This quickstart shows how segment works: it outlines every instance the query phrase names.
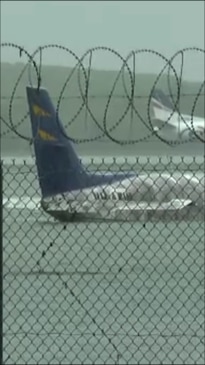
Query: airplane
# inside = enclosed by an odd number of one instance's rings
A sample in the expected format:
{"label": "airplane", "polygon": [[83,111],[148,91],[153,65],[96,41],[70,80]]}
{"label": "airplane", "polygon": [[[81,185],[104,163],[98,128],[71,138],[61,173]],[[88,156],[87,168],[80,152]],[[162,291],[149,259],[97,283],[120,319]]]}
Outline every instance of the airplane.
{"label": "airplane", "polygon": [[41,194],[41,208],[57,220],[63,222],[68,222],[89,219],[117,219],[121,213],[129,213],[138,220],[146,212],[155,214],[159,213],[180,211],[189,206],[201,204],[204,187],[199,188],[200,184],[188,176],[181,185],[168,173],[159,173],[152,176],[145,174],[138,174],[134,172],[89,172],[81,162],[75,151],[71,137],[67,136],[65,130],[47,90],[43,87],[37,88],[29,86],[26,89],[30,118],[36,164]]}
{"label": "airplane", "polygon": [[205,119],[198,117],[184,114],[180,114],[177,110],[174,110],[174,106],[169,98],[165,95],[163,91],[159,89],[153,90],[151,101],[152,114],[151,117],[153,128],[158,135],[168,140],[172,141],[185,142],[194,141],[205,142]]}

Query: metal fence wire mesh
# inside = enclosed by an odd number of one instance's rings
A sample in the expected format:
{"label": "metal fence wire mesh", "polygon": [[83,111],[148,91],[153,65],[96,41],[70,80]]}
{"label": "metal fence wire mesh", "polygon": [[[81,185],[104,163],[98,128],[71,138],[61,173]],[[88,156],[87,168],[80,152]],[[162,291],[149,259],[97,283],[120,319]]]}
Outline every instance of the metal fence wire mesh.
{"label": "metal fence wire mesh", "polygon": [[[168,212],[158,215],[156,210],[146,215],[119,216],[109,220],[89,218],[86,214],[84,220],[79,218],[66,224],[55,220],[36,205],[40,194],[35,165],[26,163],[17,164],[15,160],[11,164],[3,163],[3,269],[3,363],[10,364],[204,364],[204,322],[204,206],[188,206],[176,213]],[[178,166],[170,159],[173,175],[181,176],[186,171],[190,171],[198,180],[198,187],[204,184],[204,166],[191,157],[189,162],[179,157],[180,162]],[[110,165],[108,169],[128,169],[139,170],[139,159],[134,164]],[[159,158],[154,168],[160,174],[167,169],[167,164]],[[149,157],[143,166],[149,176],[150,162]],[[104,198],[98,200],[98,211],[103,211]],[[186,198],[189,185],[184,186]],[[103,160],[98,169],[104,169]],[[194,190],[190,190],[190,197]],[[116,205],[120,201],[113,201]]]}
{"label": "metal fence wire mesh", "polygon": [[[41,191],[35,161],[4,158],[3,167],[3,243],[1,249],[3,256],[3,328],[3,364],[205,364],[205,343],[204,339],[205,309],[204,204],[204,150],[196,157],[143,157],[127,159],[92,159],[84,164],[90,171],[123,172],[132,171],[138,175],[120,190],[120,185],[109,185],[107,190],[91,191],[92,200],[79,190],[75,196],[61,194],[50,200],[41,199]],[[5,156],[22,151],[21,155],[29,155],[40,134],[44,142],[53,136],[39,117],[46,114],[48,104],[31,105],[38,109],[39,124],[35,136],[31,132],[26,94],[30,93],[36,84],[35,104],[45,86],[55,102],[55,112],[47,122],[58,123],[58,114],[62,119],[62,123],[68,133],[65,138],[82,145],[93,142],[92,154],[103,155],[110,145],[127,147],[121,154],[142,155],[142,144],[146,155],[148,144],[155,155],[170,155],[170,148],[186,146],[204,146],[204,82],[184,82],[185,53],[204,57],[204,50],[196,47],[180,49],[169,59],[155,50],[143,49],[132,50],[127,56],[122,56],[114,49],[102,46],[89,49],[81,56],[66,47],[55,44],[41,45],[31,54],[24,47],[8,42],[1,44],[1,51],[8,49],[19,52],[19,62],[14,69],[8,63],[2,63],[2,82],[4,95],[1,95],[1,139]],[[54,50],[59,54],[64,52],[62,59],[69,57],[67,66],[62,69],[44,66],[45,52]],[[143,75],[139,69],[139,56],[152,60],[157,58],[159,62],[159,73]],[[102,57],[102,52],[105,57],[114,57],[117,70],[108,73],[95,69],[96,56]],[[158,114],[154,115],[153,99],[170,110],[162,124],[155,125]],[[173,116],[177,126],[172,134],[168,123]],[[51,179],[50,160],[58,155],[54,153],[45,164]],[[180,62],[178,68],[173,67],[177,58]]]}

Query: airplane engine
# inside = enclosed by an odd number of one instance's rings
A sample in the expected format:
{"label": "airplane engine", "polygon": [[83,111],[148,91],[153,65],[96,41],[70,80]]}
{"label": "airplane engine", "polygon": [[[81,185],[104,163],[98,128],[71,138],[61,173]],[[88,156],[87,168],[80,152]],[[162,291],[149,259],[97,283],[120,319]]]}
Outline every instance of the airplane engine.
{"label": "airplane engine", "polygon": [[154,201],[163,202],[167,202],[171,200],[176,198],[176,193],[177,195],[176,188],[177,188],[175,179],[174,179],[168,175],[160,176],[159,174],[154,177],[154,173],[152,176],[148,176],[144,175],[138,176],[138,178],[133,181],[127,192],[132,195],[133,200],[138,203],[142,201],[150,203]]}
{"label": "airplane engine", "polygon": [[195,127],[194,129],[196,136],[198,136],[200,141],[204,141],[205,143],[205,128],[199,127]]}
{"label": "airplane engine", "polygon": [[159,202],[167,202],[177,198],[178,196],[178,192],[176,188],[176,180],[170,176],[168,175],[160,176],[162,175],[155,176],[153,174],[152,181],[154,176],[154,191],[155,200]]}
{"label": "airplane engine", "polygon": [[147,179],[143,179],[142,177],[143,176],[139,177],[133,181],[132,181],[131,185],[127,187],[127,192],[128,196],[131,196],[131,200],[135,201],[136,203],[140,203],[141,201],[150,202],[154,200],[154,190],[152,186],[148,180],[148,177]]}
{"label": "airplane engine", "polygon": [[201,207],[205,205],[205,200],[204,181],[201,180],[195,177],[191,177],[188,175],[184,175],[177,180],[177,183],[179,187],[180,192],[184,199],[190,199],[194,203]]}
{"label": "airplane engine", "polygon": [[187,128],[183,130],[180,134],[181,139],[188,141],[197,141],[197,140],[201,141],[205,141],[205,128],[204,128],[200,126],[196,126],[193,128]]}

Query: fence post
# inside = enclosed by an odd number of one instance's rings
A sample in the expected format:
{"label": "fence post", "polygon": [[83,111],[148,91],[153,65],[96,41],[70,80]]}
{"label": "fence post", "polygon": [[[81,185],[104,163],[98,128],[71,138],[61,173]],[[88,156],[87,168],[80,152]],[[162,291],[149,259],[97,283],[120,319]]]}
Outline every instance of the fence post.
{"label": "fence post", "polygon": [[3,364],[3,164],[1,160],[0,163],[0,364]]}

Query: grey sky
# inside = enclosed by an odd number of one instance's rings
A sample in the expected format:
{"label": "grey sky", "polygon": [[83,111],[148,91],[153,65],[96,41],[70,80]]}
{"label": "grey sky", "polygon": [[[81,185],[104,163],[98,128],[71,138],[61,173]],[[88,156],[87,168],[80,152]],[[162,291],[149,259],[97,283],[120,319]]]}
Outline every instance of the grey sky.
{"label": "grey sky", "polygon": [[[112,47],[124,56],[134,49],[148,48],[153,49],[169,57],[182,48],[195,46],[204,49],[204,1],[93,1],[52,1],[1,1],[1,42],[12,42],[23,46],[31,52],[38,46],[46,44],[57,43],[68,47],[81,56],[88,48],[101,45]],[[204,80],[204,55],[194,52],[188,52],[185,58],[184,75],[186,79]],[[155,56],[144,55],[137,58],[137,72],[156,72],[163,67],[163,63]],[[106,69],[119,69],[120,64],[117,58],[99,51],[94,59],[94,67]],[[57,50],[50,50],[43,53],[44,63],[72,65],[73,60]],[[2,53],[2,59],[10,62],[19,61],[17,52],[4,49]],[[179,61],[175,61],[175,66],[179,65]]]}

